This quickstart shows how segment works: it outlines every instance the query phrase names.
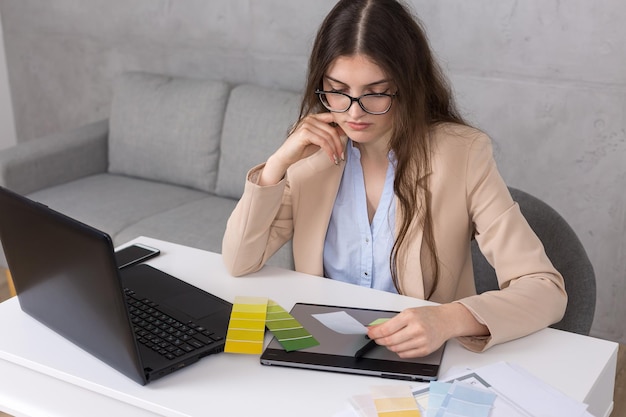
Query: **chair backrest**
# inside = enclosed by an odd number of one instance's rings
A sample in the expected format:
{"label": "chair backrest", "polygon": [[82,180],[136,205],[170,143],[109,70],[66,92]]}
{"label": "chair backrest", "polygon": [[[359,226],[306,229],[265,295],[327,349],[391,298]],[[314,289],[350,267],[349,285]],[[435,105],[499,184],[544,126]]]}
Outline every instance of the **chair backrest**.
{"label": "chair backrest", "polygon": [[[594,316],[596,300],[596,285],[595,274],[591,263],[582,244],[573,230],[561,215],[543,201],[523,191],[509,187],[513,199],[519,204],[521,211],[534,231],[542,242],[547,255],[555,267],[563,276],[568,297],[567,309],[562,320],[551,327],[580,334],[589,335]],[[487,261],[481,253],[476,241],[472,241],[472,255],[477,293],[499,289],[494,269]]]}

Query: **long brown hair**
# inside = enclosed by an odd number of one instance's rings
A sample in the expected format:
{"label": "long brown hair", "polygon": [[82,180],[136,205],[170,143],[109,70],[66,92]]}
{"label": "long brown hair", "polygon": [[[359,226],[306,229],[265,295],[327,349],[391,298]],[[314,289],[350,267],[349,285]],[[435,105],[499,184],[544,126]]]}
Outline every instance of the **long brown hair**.
{"label": "long brown hair", "polygon": [[431,197],[428,182],[430,170],[430,133],[434,125],[446,122],[465,124],[454,103],[448,83],[434,59],[424,31],[418,19],[413,16],[408,7],[395,0],[340,0],[326,17],[317,34],[310,58],[307,82],[300,112],[300,120],[308,114],[326,111],[314,94],[315,89],[321,88],[324,75],[331,63],[340,56],[366,55],[381,68],[397,88],[397,96],[393,104],[393,117],[390,147],[397,160],[394,182],[394,191],[400,205],[402,222],[391,251],[390,262],[392,278],[397,290],[402,293],[397,274],[398,255],[407,238],[413,222],[417,220],[423,228],[424,240],[429,250],[433,269],[433,285],[426,298],[430,298],[436,289],[439,278],[439,265],[432,224]]}

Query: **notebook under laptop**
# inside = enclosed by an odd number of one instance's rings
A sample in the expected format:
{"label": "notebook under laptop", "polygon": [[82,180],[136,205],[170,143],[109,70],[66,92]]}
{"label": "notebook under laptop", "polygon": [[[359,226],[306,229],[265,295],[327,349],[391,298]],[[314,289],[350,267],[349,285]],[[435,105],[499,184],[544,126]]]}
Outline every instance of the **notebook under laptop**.
{"label": "notebook under laptop", "polygon": [[376,346],[359,357],[355,357],[356,352],[369,343],[365,335],[346,328],[345,323],[338,320],[330,320],[326,324],[314,316],[322,314],[335,313],[347,314],[364,327],[377,319],[391,318],[399,312],[369,309],[298,303],[291,309],[291,315],[316,338],[320,345],[301,350],[287,352],[274,337],[261,356],[261,363],[265,365],[276,365],[308,369],[374,376],[387,378],[422,381],[436,380],[439,370],[445,346],[425,357],[404,359],[384,347]]}
{"label": "notebook under laptop", "polygon": [[109,235],[0,186],[0,238],[14,282],[21,309],[48,327],[125,375],[141,384],[145,384],[184,367],[210,354],[223,351],[232,304],[143,263],[119,270],[116,263],[112,241]]}

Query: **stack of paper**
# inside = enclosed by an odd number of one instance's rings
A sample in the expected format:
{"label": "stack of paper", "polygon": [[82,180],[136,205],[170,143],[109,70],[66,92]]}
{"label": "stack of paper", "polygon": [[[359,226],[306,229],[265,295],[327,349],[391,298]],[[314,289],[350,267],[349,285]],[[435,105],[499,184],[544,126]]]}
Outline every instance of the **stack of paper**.
{"label": "stack of paper", "polygon": [[429,387],[428,404],[421,409],[426,408],[426,417],[489,417],[496,397],[496,394],[484,388],[458,382],[439,382],[435,381],[430,383]]}
{"label": "stack of paper", "polygon": [[[571,398],[531,374],[517,365],[504,362],[500,362],[477,369],[466,371],[455,376],[445,378],[445,382],[432,382],[428,384],[414,384],[410,389],[420,414],[410,414],[425,417],[438,417],[455,416],[480,417],[593,417],[587,410],[587,405]],[[373,392],[379,393],[375,399],[373,395],[354,396],[350,399],[351,411],[345,410],[335,417],[376,417],[382,415],[376,407],[376,399],[380,403],[380,392],[393,392],[392,388],[385,391],[379,388]],[[398,391],[402,387],[394,385],[394,390]],[[399,403],[394,400],[387,403]],[[389,394],[391,399],[395,397]]]}
{"label": "stack of paper", "polygon": [[517,365],[504,362],[499,362],[488,366],[480,368],[464,376],[455,378],[457,380],[464,380],[468,383],[481,384],[497,395],[491,415],[493,417],[514,417],[518,416],[531,417],[592,417],[587,411],[587,405],[577,401],[569,397]]}

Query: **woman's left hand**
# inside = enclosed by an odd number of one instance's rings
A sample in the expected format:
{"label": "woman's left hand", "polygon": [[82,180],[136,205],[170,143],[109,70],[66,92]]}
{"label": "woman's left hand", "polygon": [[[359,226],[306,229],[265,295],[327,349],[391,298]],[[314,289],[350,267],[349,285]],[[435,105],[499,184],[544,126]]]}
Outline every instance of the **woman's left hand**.
{"label": "woman's left hand", "polygon": [[384,323],[369,327],[368,332],[368,337],[375,340],[377,344],[386,347],[403,358],[418,357],[426,356],[436,350],[452,337],[471,335],[479,336],[488,334],[488,328],[478,322],[464,305],[457,303],[418,307],[406,309]]}

